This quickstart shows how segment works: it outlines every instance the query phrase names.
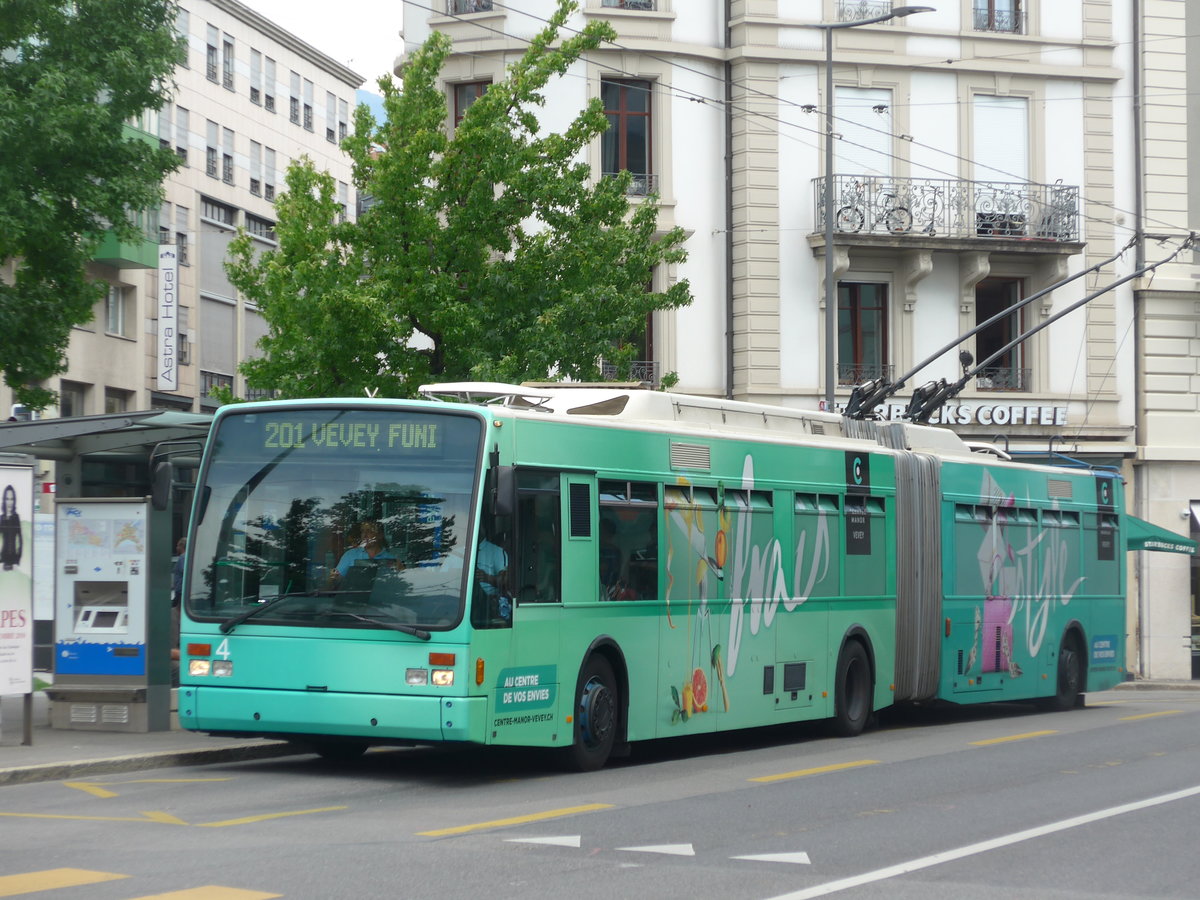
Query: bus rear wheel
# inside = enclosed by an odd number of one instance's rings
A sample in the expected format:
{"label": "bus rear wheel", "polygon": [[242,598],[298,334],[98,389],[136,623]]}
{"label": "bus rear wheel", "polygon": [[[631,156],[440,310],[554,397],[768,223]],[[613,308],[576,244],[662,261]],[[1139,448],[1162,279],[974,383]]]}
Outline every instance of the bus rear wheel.
{"label": "bus rear wheel", "polygon": [[619,695],[611,665],[602,655],[592,655],[582,669],[578,680],[573,713],[573,742],[568,754],[572,767],[579,771],[594,771],[604,766],[613,750],[618,725]]}
{"label": "bus rear wheel", "polygon": [[1082,705],[1084,685],[1084,664],[1079,640],[1076,634],[1069,634],[1064,637],[1059,653],[1055,696],[1047,699],[1045,704],[1048,708],[1058,711],[1064,711]]}
{"label": "bus rear wheel", "polygon": [[836,735],[844,737],[858,736],[864,729],[870,716],[873,686],[868,656],[861,643],[853,639],[844,645],[839,656],[836,672],[835,691],[835,709],[832,728]]}

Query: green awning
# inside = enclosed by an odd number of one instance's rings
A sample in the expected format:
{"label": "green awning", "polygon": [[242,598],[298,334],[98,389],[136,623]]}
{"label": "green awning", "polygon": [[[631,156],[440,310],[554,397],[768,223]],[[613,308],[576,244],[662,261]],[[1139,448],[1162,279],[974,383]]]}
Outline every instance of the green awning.
{"label": "green awning", "polygon": [[1194,555],[1197,551],[1198,546],[1197,542],[1161,527],[1132,516],[1124,516],[1126,549],[1170,552]]}

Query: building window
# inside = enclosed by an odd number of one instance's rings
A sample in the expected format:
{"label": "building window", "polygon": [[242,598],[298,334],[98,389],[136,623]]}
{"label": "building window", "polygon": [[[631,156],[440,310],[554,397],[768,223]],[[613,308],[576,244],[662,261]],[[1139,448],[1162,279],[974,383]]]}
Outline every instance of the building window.
{"label": "building window", "polygon": [[[983,366],[976,376],[976,386],[979,390],[996,391],[1030,391],[1031,370],[1023,367],[1022,344],[1008,347],[1023,331],[1023,310],[1014,309],[976,334],[976,364]],[[1020,279],[988,278],[976,286],[976,322],[977,326],[1015,306],[1021,300],[1022,286]],[[994,354],[999,354],[994,360],[988,361]]]}
{"label": "building window", "polygon": [[1024,34],[1024,11],[1020,0],[974,0],[974,29],[978,31],[1002,32]]}
{"label": "building window", "polygon": [[122,413],[130,410],[132,402],[133,392],[114,388],[105,388],[104,412],[107,414]]}
{"label": "building window", "polygon": [[335,96],[332,92],[327,92],[326,97],[326,125],[325,132],[326,140],[330,142],[336,142],[337,138],[337,134],[335,125],[337,118],[337,100]]}
{"label": "building window", "polygon": [[234,86],[235,52],[234,45],[234,41],[232,37],[225,35],[222,47],[223,85],[226,89],[233,90]]}
{"label": "building window", "polygon": [[211,120],[207,120],[206,135],[206,174],[211,177],[217,177],[219,158],[218,144],[219,126]]}
{"label": "building window", "polygon": [[493,9],[493,0],[450,0],[449,5],[449,14],[463,14],[490,11]]}
{"label": "building window", "polygon": [[246,218],[246,228],[249,233],[257,237],[272,241],[276,241],[275,223],[251,214],[247,213]]}
{"label": "building window", "polygon": [[313,108],[314,86],[310,80],[305,79],[303,83],[304,87],[303,102],[303,127],[309,131],[313,131],[314,124],[313,115]]}
{"label": "building window", "polygon": [[227,184],[234,184],[234,132],[229,129],[223,129],[224,145],[224,151],[222,157],[222,180]]}
{"label": "building window", "polygon": [[216,402],[212,396],[212,391],[217,388],[224,387],[232,390],[233,382],[233,377],[229,375],[201,370],[200,375],[200,397],[202,406],[212,405]]}
{"label": "building window", "polygon": [[177,36],[181,38],[183,42],[183,56],[180,65],[184,68],[190,68],[189,58],[188,54],[190,49],[188,41],[190,20],[188,11],[182,8],[176,7],[176,12],[175,25]]}
{"label": "building window", "polygon": [[175,137],[175,150],[177,155],[186,167],[188,163],[189,125],[189,114],[188,109],[176,106]]}
{"label": "building window", "polygon": [[134,318],[130,308],[133,296],[133,289],[127,286],[115,285],[110,285],[106,298],[105,330],[107,334],[129,337],[129,325]]}
{"label": "building window", "polygon": [[175,209],[176,215],[176,248],[178,264],[184,266],[189,265],[188,252],[189,212],[188,208],[177,205]]}
{"label": "building window", "polygon": [[207,197],[202,197],[202,218],[230,226],[235,226],[237,210],[233,207]]}
{"label": "building window", "polygon": [[218,42],[219,38],[218,29],[214,26],[208,24],[207,29],[206,58],[206,77],[210,82],[218,83],[219,61],[219,55]]}
{"label": "building window", "polygon": [[891,374],[888,362],[888,284],[843,282],[838,284],[838,336],[837,375],[839,384],[853,384]]}
{"label": "building window", "polygon": [[607,8],[618,8],[623,9],[652,11],[656,9],[656,0],[602,0],[602,7]]}
{"label": "building window", "polygon": [[457,84],[454,87],[454,124],[457,128],[468,108],[480,97],[484,94],[490,85],[491,81],[477,81]]}
{"label": "building window", "polygon": [[264,185],[263,196],[266,201],[274,201],[275,194],[276,152],[271,148],[265,148],[264,163]]}
{"label": "building window", "polygon": [[275,60],[269,57],[265,57],[264,78],[264,109],[273,114],[276,110],[275,93],[276,65]]}
{"label": "building window", "polygon": [[262,146],[259,142],[250,141],[250,192],[256,196],[261,196],[262,190]]}
{"label": "building window", "polygon": [[344,222],[348,219],[349,197],[349,184],[339,181],[337,193],[339,210],[338,219],[339,222]]}
{"label": "building window", "polygon": [[348,108],[348,104],[346,100],[338,99],[338,141],[344,140],[348,134],[348,121],[349,117]]}
{"label": "building window", "polygon": [[634,178],[629,189],[631,194],[644,195],[652,192],[654,188],[651,166],[651,81],[604,80],[601,85],[601,95],[609,126],[601,139],[602,175],[611,176],[627,170]]}
{"label": "building window", "polygon": [[89,386],[85,384],[64,380],[60,383],[59,396],[59,412],[62,417],[86,416],[86,400]]}
{"label": "building window", "polygon": [[250,55],[250,99],[252,103],[261,104],[262,88],[262,55],[260,51],[251,48]]}
{"label": "building window", "polygon": [[299,73],[291,70],[290,75],[289,121],[294,124],[300,124],[300,99],[301,79]]}

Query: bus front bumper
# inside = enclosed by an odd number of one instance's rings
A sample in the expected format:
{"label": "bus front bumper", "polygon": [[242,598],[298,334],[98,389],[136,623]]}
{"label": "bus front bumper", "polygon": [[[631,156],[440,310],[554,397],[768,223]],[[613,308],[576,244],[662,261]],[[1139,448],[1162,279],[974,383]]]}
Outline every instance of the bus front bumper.
{"label": "bus front bumper", "polygon": [[487,708],[487,697],[430,697],[249,689],[188,685],[179,689],[179,722],[186,730],[262,735],[321,735],[353,737],[382,741],[440,742],[444,741],[485,743]]}

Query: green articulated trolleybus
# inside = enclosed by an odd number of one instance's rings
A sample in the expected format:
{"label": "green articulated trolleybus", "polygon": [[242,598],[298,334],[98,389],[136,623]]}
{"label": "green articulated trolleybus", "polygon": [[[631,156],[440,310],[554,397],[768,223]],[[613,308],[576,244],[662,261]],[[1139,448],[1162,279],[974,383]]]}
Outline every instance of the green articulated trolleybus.
{"label": "green articulated trolleybus", "polygon": [[454,743],[561,748],[565,761],[592,770],[636,741],[827,718],[841,735],[858,734],[876,710],[904,701],[982,702],[1033,699],[1064,710],[1124,679],[1125,583],[1122,483],[1112,472],[1024,464],[973,450],[947,429],[650,391],[467,383],[427,386],[421,400],[350,399],[248,403],[223,407],[216,416],[195,490],[183,604],[180,722],[197,732],[289,738],[327,756],[354,756],[373,744]]}

